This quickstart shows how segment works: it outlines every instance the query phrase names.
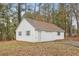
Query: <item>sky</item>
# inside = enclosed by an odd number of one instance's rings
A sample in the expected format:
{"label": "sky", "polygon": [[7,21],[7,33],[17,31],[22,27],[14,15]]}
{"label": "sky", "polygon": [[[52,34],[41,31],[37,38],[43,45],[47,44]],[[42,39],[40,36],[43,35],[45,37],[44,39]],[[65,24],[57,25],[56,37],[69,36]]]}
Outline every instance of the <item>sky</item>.
{"label": "sky", "polygon": [[[13,3],[11,4],[10,2],[10,7],[13,7],[10,9],[14,12],[18,10],[16,10],[17,3]],[[33,10],[34,10],[35,4],[36,3],[29,3],[26,5],[31,5],[29,7]],[[56,11],[58,8],[58,3],[54,3]],[[38,6],[36,6],[36,12],[38,10]],[[22,15],[26,12],[22,11],[21,15]],[[24,4],[23,6],[22,4],[22,8],[25,8]],[[38,4],[38,3],[37,2],[37,4]]]}

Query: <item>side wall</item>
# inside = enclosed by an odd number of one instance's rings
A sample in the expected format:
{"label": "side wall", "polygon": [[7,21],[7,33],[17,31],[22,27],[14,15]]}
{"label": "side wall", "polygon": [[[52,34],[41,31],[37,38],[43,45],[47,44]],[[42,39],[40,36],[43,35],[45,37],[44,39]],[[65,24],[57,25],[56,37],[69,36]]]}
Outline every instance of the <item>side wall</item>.
{"label": "side wall", "polygon": [[57,32],[51,32],[39,31],[34,32],[36,33],[36,37],[35,35],[36,39],[38,39],[38,41],[48,41],[59,40],[64,39],[64,32],[60,32],[60,35],[57,35]]}
{"label": "side wall", "polygon": [[[18,27],[16,31],[16,40],[23,41],[27,41],[31,42],[35,41],[35,30],[33,26],[27,21],[26,21],[24,18]],[[26,35],[26,31],[30,31],[30,35],[28,36]],[[18,32],[22,32],[22,35],[20,36],[19,37]]]}

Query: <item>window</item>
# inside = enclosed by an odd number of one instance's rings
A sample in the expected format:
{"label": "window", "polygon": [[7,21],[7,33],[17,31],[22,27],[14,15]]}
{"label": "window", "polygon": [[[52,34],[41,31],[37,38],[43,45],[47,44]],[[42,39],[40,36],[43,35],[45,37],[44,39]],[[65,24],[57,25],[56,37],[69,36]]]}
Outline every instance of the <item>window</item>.
{"label": "window", "polygon": [[23,35],[22,34],[22,32],[19,32],[19,36]]}
{"label": "window", "polygon": [[30,35],[30,31],[26,31],[26,35],[30,36],[28,35]]}
{"label": "window", "polygon": [[60,35],[60,32],[58,32],[57,35]]}

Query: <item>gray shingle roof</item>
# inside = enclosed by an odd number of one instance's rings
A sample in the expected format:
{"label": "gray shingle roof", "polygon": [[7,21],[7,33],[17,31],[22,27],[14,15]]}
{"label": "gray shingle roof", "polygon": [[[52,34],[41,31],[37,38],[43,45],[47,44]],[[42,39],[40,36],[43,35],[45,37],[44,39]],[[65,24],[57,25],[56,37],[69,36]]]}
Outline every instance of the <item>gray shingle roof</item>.
{"label": "gray shingle roof", "polygon": [[31,25],[35,27],[36,30],[45,31],[54,31],[58,32],[59,31],[63,32],[64,30],[54,24],[52,24],[42,21],[44,22],[35,20],[30,19],[26,19]]}

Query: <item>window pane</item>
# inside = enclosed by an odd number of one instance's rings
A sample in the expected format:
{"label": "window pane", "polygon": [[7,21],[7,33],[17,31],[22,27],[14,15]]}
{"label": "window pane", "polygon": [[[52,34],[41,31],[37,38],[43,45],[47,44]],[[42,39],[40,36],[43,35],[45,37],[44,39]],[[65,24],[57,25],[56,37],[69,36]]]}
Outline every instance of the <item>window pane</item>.
{"label": "window pane", "polygon": [[58,32],[58,35],[60,35],[60,32]]}
{"label": "window pane", "polygon": [[23,35],[21,34],[23,33],[19,32],[19,36]]}
{"label": "window pane", "polygon": [[26,35],[30,35],[30,31],[26,31]]}

